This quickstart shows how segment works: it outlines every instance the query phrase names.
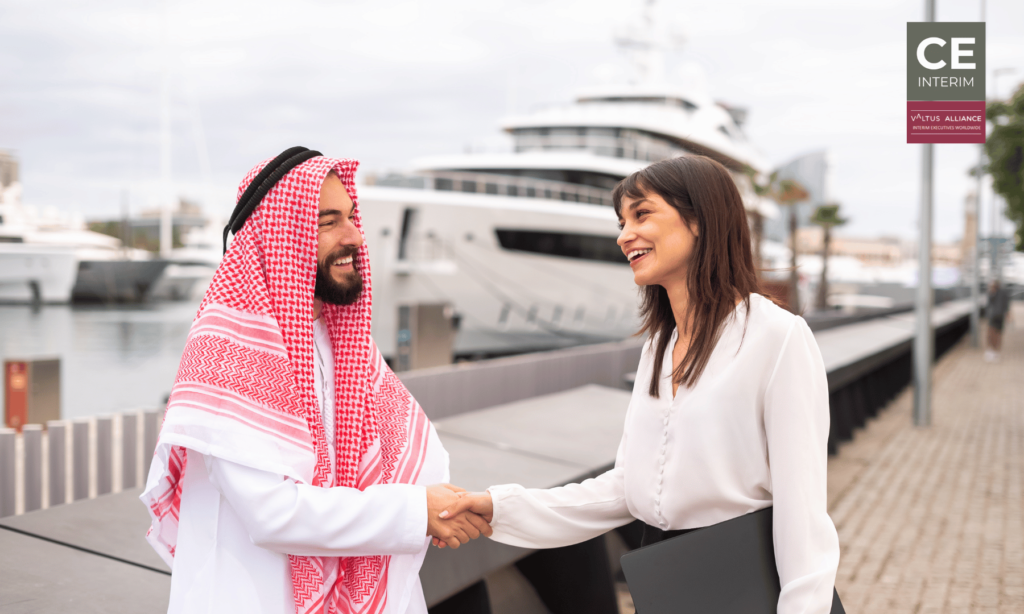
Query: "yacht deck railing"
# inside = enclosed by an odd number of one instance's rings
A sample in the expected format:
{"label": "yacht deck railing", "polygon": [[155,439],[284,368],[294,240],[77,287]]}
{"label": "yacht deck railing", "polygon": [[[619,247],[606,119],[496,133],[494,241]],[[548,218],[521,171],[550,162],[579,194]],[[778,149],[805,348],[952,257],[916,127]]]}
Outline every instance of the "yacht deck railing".
{"label": "yacht deck railing", "polygon": [[512,197],[541,198],[607,206],[612,206],[611,191],[607,189],[560,181],[491,173],[467,171],[429,171],[422,175],[410,175],[390,174],[375,181],[375,185],[383,186],[487,194]]}

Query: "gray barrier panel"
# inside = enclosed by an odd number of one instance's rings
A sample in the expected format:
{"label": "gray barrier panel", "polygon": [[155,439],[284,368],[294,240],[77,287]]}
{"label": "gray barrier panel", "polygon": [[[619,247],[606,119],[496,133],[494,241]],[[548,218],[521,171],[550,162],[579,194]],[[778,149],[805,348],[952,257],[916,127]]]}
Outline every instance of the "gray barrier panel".
{"label": "gray barrier panel", "polygon": [[16,430],[9,428],[0,428],[0,517],[11,516],[15,514],[16,488],[16,475],[15,468],[16,456],[15,452],[16,440]]}
{"label": "gray barrier panel", "polygon": [[113,471],[112,467],[113,453],[113,436],[112,431],[113,419],[108,416],[96,418],[97,431],[96,448],[97,470],[97,495],[103,495],[113,491]]}
{"label": "gray barrier panel", "polygon": [[0,530],[0,589],[0,609],[6,614],[48,614],[52,613],[107,614],[114,612],[129,612],[135,614],[162,614],[168,611],[171,579],[168,575],[8,530]]}
{"label": "gray barrier panel", "polygon": [[147,478],[155,449],[160,427],[160,422],[162,415],[162,410],[145,411],[143,415],[144,425],[144,438],[143,459],[144,467],[143,471],[142,482],[144,483]]}
{"label": "gray barrier panel", "polygon": [[49,499],[49,507],[66,503],[66,453],[67,421],[47,421],[48,441]]}
{"label": "gray barrier panel", "polygon": [[73,476],[72,493],[73,501],[89,498],[89,420],[77,420],[72,423],[72,472]]}
{"label": "gray barrier panel", "polygon": [[424,409],[426,414],[433,420],[534,397],[563,391],[589,384],[595,384],[622,389],[624,374],[636,370],[643,341],[636,339],[626,341],[598,344],[544,352],[400,373],[400,379]]}
{"label": "gray barrier panel", "polygon": [[24,453],[24,511],[29,512],[40,509],[42,505],[42,425],[36,424],[24,425],[22,432]]}
{"label": "gray barrier panel", "polygon": [[[30,535],[116,558],[166,574],[170,574],[170,569],[144,537],[151,524],[149,511],[139,499],[141,488],[125,491],[36,512],[0,519],[0,527],[8,528]],[[6,612],[1,601],[0,612]]]}
{"label": "gray barrier panel", "polygon": [[[603,472],[613,464],[630,395],[625,391],[597,386],[583,387],[434,422],[438,436],[449,455],[452,483],[473,491],[483,490],[494,484],[518,483],[528,488],[548,488],[579,481]],[[433,606],[473,584],[486,576],[528,555],[533,551],[482,539],[461,546],[457,552],[429,548],[420,574],[427,604]],[[570,437],[573,445],[565,444]]]}
{"label": "gray barrier panel", "polygon": [[121,434],[122,440],[122,489],[134,488],[137,484],[137,447],[138,439],[137,435],[138,425],[137,414],[122,414],[122,430]]}

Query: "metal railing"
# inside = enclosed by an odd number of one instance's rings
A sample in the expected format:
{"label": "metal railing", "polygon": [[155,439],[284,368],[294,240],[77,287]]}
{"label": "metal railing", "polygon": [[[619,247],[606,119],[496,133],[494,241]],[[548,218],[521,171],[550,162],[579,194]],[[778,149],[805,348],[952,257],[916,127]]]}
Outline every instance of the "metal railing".
{"label": "metal railing", "polygon": [[561,134],[536,135],[532,134],[516,134],[515,139],[515,152],[520,153],[535,151],[588,151],[600,156],[632,159],[653,162],[685,154],[686,150],[664,141],[642,136],[623,137],[589,134],[576,135]]}
{"label": "metal railing", "polygon": [[439,190],[481,193],[516,197],[541,198],[610,206],[612,205],[611,190],[561,181],[489,173],[454,171],[430,171],[429,175],[433,180],[433,188]]}
{"label": "metal railing", "polygon": [[487,194],[514,197],[541,198],[607,206],[612,206],[611,190],[602,188],[560,181],[491,173],[464,171],[425,171],[425,175],[405,175],[393,173],[376,179],[373,185],[377,186]]}
{"label": "metal railing", "polygon": [[24,425],[21,434],[10,428],[0,428],[0,517],[11,516],[140,486],[144,484],[152,459],[163,414],[162,409],[70,420],[48,421],[45,428],[39,424]]}

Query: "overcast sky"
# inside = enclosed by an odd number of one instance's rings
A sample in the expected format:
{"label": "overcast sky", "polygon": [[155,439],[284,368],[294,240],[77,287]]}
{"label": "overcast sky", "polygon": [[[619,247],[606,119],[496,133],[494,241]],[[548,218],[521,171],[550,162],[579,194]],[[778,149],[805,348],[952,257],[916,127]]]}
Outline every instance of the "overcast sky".
{"label": "overcast sky", "polygon": [[[640,17],[641,0],[436,0],[432,2],[214,0],[149,2],[0,0],[0,147],[20,156],[25,203],[80,213],[89,218],[120,215],[124,194],[133,212],[156,205],[159,195],[159,91],[165,58],[169,64],[173,123],[173,177],[177,193],[201,201],[210,213],[228,214],[238,181],[255,162],[300,143],[335,156],[359,158],[368,172],[407,168],[416,156],[508,147],[497,126],[502,116],[569,101],[577,90],[604,82],[620,72],[624,61],[612,41],[617,28]],[[669,72],[687,62],[701,66],[715,98],[749,108],[748,135],[769,161],[779,165],[808,150],[828,149],[833,163],[832,192],[852,220],[844,234],[916,236],[921,146],[905,144],[905,22],[922,20],[924,0],[717,0],[663,0],[658,7],[659,20],[686,34],[687,44],[671,58]],[[951,241],[962,234],[964,197],[974,184],[965,171],[978,160],[977,145],[938,145],[936,168],[936,238]],[[988,68],[1015,68],[1017,73],[988,84],[989,95],[1006,96],[1024,77],[1024,1],[988,0]],[[977,21],[980,0],[937,0],[939,21]],[[209,155],[209,178],[203,172],[201,141]]]}

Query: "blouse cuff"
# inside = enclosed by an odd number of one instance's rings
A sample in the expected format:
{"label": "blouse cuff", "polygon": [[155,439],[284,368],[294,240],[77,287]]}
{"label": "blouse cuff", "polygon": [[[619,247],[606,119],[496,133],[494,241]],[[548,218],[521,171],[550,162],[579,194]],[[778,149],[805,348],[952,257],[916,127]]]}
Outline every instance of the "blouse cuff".
{"label": "blouse cuff", "polygon": [[503,502],[511,497],[518,495],[524,488],[517,484],[507,484],[505,485],[491,486],[486,490],[490,493],[492,501],[492,519],[489,525],[495,529],[500,529],[503,527],[501,520],[503,512]]}

